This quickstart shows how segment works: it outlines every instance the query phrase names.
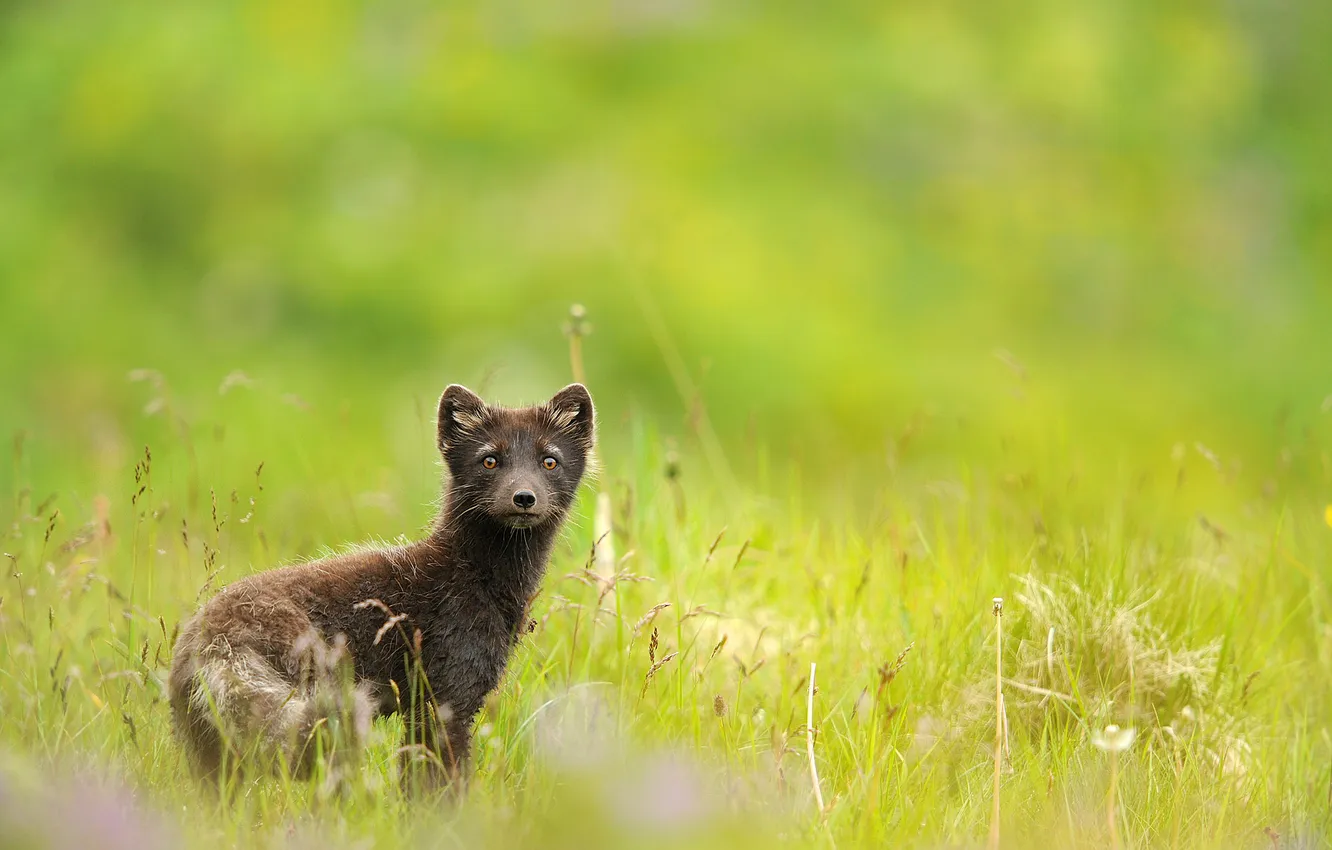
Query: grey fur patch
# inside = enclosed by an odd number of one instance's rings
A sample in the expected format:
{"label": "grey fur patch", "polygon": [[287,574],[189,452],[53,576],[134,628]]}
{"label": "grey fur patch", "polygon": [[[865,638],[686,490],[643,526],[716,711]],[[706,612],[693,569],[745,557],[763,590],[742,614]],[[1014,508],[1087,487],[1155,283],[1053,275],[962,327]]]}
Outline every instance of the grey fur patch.
{"label": "grey fur patch", "polygon": [[581,411],[581,404],[575,404],[569,407],[563,408],[551,409],[549,414],[551,423],[556,429],[561,430],[567,429],[575,420]]}
{"label": "grey fur patch", "polygon": [[479,412],[475,411],[460,409],[454,409],[452,416],[456,424],[465,431],[475,430],[483,425],[485,421],[485,416]]}
{"label": "grey fur patch", "polygon": [[315,680],[311,688],[299,687],[255,651],[233,651],[228,647],[215,645],[200,661],[189,697],[192,707],[234,745],[263,758],[280,758],[291,764],[295,763],[317,721],[333,712],[345,712],[356,744],[362,743],[369,732],[375,702],[370,684],[360,683],[341,698],[332,683]]}

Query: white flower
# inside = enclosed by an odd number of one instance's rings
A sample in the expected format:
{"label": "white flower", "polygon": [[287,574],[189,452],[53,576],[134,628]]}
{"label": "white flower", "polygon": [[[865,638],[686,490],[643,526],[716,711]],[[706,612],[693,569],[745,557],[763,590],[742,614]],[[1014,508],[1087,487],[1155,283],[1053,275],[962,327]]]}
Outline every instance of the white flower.
{"label": "white flower", "polygon": [[1106,726],[1102,732],[1094,732],[1091,737],[1091,742],[1096,748],[1106,752],[1117,753],[1128,749],[1134,742],[1136,738],[1136,730],[1131,727],[1121,729],[1118,725],[1111,724]]}

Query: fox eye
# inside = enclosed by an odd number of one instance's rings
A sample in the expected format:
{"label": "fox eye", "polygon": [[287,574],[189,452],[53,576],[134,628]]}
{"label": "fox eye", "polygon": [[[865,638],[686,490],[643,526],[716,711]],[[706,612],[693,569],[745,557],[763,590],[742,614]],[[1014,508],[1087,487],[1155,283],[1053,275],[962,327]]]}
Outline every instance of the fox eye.
{"label": "fox eye", "polygon": [[553,470],[558,465],[558,461],[553,456],[546,456],[543,461],[543,466],[548,470]]}
{"label": "fox eye", "polygon": [[494,469],[498,464],[497,459],[493,456],[487,456],[482,460],[482,465],[487,469]]}

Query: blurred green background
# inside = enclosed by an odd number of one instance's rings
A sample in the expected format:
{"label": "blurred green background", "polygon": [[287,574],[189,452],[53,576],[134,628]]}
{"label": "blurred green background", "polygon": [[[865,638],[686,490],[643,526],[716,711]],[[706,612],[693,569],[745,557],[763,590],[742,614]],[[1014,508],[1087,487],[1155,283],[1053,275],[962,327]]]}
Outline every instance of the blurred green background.
{"label": "blurred green background", "polygon": [[[386,434],[409,460],[428,459],[430,439],[402,423],[426,421],[443,384],[463,381],[509,403],[543,398],[571,377],[562,323],[572,302],[585,303],[594,329],[584,347],[609,454],[633,411],[688,449],[700,434],[738,475],[793,460],[812,479],[883,475],[908,444],[921,460],[1000,453],[1010,440],[1074,448],[1088,463],[1161,460],[1180,442],[1267,464],[1309,427],[1327,429],[1332,310],[1332,5],[1310,2],[1173,2],[808,3],[686,0],[262,3],[15,2],[0,9],[0,421],[26,434],[47,479],[123,474],[145,435],[122,433],[143,406],[242,431],[283,430],[320,458],[383,459]],[[155,369],[163,377],[126,383],[134,369]]]}

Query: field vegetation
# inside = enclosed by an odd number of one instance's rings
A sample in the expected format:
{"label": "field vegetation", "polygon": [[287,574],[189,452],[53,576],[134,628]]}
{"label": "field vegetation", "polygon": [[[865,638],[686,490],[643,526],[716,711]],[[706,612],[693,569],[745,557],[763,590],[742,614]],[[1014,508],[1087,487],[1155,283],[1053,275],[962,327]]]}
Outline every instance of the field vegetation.
{"label": "field vegetation", "polygon": [[[0,848],[680,846],[1326,847],[1332,830],[1332,375],[1329,371],[1332,17],[1327,4],[1058,3],[908,4],[616,0],[557,11],[546,1],[11,4],[0,11],[0,734]],[[420,534],[433,517],[442,474],[434,444],[434,403],[450,381],[511,405],[545,398],[578,375],[598,403],[600,475],[585,487],[503,686],[480,716],[477,768],[463,803],[408,798],[398,790],[395,720],[380,721],[355,782],[263,780],[211,796],[191,781],[170,730],[162,685],[179,622],[221,586],[253,572],[351,545]]]}

